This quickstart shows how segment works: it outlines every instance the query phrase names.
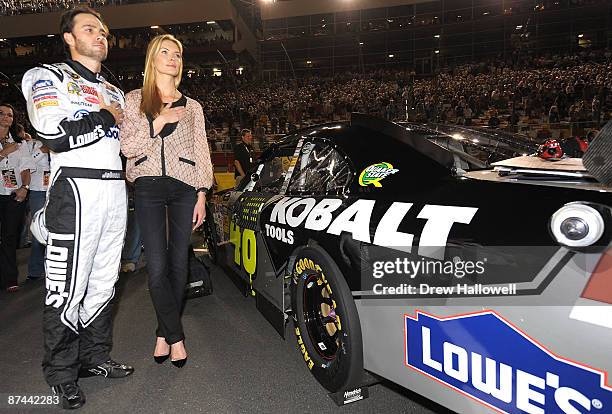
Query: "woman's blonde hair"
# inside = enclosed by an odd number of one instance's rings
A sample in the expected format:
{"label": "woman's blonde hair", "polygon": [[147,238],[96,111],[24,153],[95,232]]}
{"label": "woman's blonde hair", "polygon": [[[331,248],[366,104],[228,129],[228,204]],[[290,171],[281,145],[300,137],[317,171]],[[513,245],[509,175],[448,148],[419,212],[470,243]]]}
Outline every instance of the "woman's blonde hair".
{"label": "woman's blonde hair", "polygon": [[[156,78],[157,74],[154,65],[154,60],[161,49],[163,41],[167,40],[175,43],[180,51],[181,55],[183,54],[183,47],[181,42],[172,35],[168,34],[159,35],[152,39],[149,44],[147,50],[145,63],[144,78],[142,90],[142,97],[140,107],[141,112],[146,115],[157,116],[161,111],[163,105],[159,91],[156,85]],[[175,86],[178,88],[182,77],[183,63],[181,58],[179,65],[179,72],[175,79]]]}

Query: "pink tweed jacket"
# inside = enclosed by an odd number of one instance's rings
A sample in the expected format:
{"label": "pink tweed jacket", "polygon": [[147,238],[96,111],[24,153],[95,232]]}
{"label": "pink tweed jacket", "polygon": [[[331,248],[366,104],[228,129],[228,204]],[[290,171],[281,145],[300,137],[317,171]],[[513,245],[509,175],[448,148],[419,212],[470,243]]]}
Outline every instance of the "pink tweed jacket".
{"label": "pink tweed jacket", "polygon": [[126,175],[129,181],[134,182],[138,177],[151,176],[167,176],[172,177],[198,189],[209,189],[213,184],[213,170],[206,136],[204,115],[201,105],[196,101],[187,97],[185,106],[187,114],[184,119],[179,122],[172,133],[163,138],[159,135],[153,136],[152,126],[147,117],[140,112],[141,89],[130,91],[125,97],[126,104],[124,121],[121,127],[121,151],[127,158]]}

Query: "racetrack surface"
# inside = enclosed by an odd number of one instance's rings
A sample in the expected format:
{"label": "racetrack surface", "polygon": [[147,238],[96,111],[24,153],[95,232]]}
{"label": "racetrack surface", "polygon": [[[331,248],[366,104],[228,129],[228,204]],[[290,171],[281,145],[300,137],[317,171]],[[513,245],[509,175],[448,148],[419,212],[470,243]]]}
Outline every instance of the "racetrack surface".
{"label": "racetrack surface", "polygon": [[[324,390],[309,373],[297,349],[294,336],[288,328],[287,340],[283,340],[256,309],[253,298],[243,298],[221,269],[213,267],[214,295],[188,300],[183,318],[189,357],[187,365],[182,369],[175,368],[167,361],[159,366],[151,358],[155,340],[155,318],[146,283],[146,271],[142,269],[132,274],[121,274],[115,301],[114,338],[113,359],[133,365],[137,371],[131,376],[124,379],[85,378],[79,382],[87,397],[86,405],[78,413],[116,412],[121,413],[158,413],[187,412],[226,413],[300,413],[325,412],[366,413],[378,412],[395,413],[447,413],[445,409],[419,396],[386,382],[370,387],[370,398],[341,408],[337,407]],[[9,395],[50,395],[50,391],[43,379],[41,365],[43,351],[41,326],[44,295],[44,281],[25,284],[20,292],[14,294],[0,293],[0,371],[0,412],[64,412],[58,408],[49,406],[28,407],[24,405],[9,407],[6,402]],[[21,249],[19,253],[21,282],[25,274],[29,249]]]}

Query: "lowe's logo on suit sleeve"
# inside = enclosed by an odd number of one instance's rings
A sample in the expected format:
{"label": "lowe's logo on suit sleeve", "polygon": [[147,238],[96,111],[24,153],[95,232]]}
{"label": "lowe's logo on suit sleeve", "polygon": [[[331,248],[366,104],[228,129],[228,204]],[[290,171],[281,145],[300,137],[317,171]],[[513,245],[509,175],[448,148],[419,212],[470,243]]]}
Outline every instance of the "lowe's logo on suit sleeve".
{"label": "lowe's logo on suit sleeve", "polygon": [[417,310],[416,318],[405,314],[405,365],[450,387],[460,393],[472,398],[489,407],[505,413],[553,414],[609,413],[612,409],[612,389],[606,383],[605,373],[555,355],[521,331],[492,311],[441,318],[425,314]]}
{"label": "lowe's logo on suit sleeve", "polygon": [[106,135],[101,125],[96,125],[94,131],[85,134],[79,135],[75,139],[71,135],[69,141],[71,149],[72,148],[80,147],[88,144],[98,139],[102,138]]}
{"label": "lowe's logo on suit sleeve", "polygon": [[[411,253],[415,235],[397,230],[413,203],[395,202],[391,204],[377,225],[373,239],[370,233],[370,222],[376,201],[365,199],[358,200],[348,206],[334,218],[332,214],[342,206],[342,199],[324,199],[318,202],[313,198],[285,197],[275,204],[271,213],[270,222],[295,227],[302,225],[307,229],[317,231],[326,231],[330,234],[339,235],[343,232],[351,233],[355,240],[404,251]],[[455,223],[469,224],[479,208],[468,207],[433,205],[425,205],[416,217],[426,221],[419,238],[418,255],[440,260],[444,259],[445,248],[450,231]]]}

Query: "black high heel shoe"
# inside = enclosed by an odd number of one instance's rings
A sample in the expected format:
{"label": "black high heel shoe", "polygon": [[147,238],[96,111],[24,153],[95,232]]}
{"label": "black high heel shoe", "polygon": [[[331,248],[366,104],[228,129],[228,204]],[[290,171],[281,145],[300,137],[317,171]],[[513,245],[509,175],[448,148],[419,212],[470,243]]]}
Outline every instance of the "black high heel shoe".
{"label": "black high heel shoe", "polygon": [[[174,360],[171,359],[172,366],[173,365],[178,368],[180,368],[184,367],[187,361],[187,357],[184,357],[186,358],[175,360]],[[172,351],[172,345],[175,345],[173,344],[172,343],[170,354]],[[184,347],[184,342],[183,345]],[[182,342],[181,340],[180,342]]]}
{"label": "black high heel shoe", "polygon": [[157,356],[153,356],[154,360],[156,363],[161,364],[167,360],[169,358],[170,354],[166,354],[168,355]]}
{"label": "black high heel shoe", "polygon": [[171,360],[171,362],[175,367],[180,368],[184,367],[187,361],[187,358],[183,358],[185,359],[173,360]]}

